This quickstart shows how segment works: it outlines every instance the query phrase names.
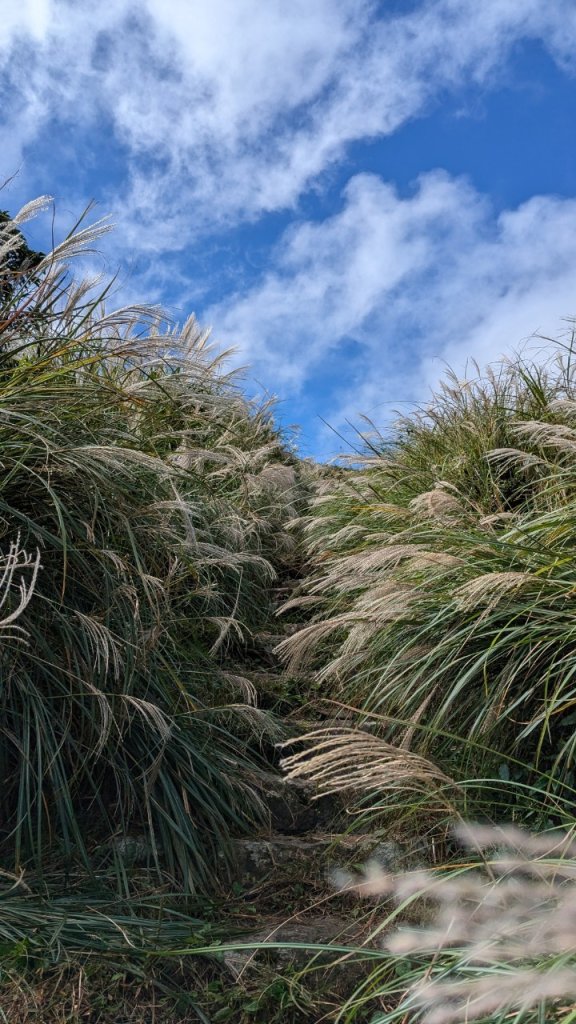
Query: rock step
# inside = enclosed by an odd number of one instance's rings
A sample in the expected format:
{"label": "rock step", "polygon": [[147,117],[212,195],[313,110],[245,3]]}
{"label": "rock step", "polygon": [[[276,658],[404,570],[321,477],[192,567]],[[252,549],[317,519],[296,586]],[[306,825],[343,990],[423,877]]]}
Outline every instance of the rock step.
{"label": "rock step", "polygon": [[[358,947],[364,945],[373,949],[380,939],[367,936],[364,922],[332,913],[310,915],[296,914],[287,919],[271,915],[262,921],[257,929],[243,936],[242,943],[254,943],[254,949],[242,949],[227,951],[223,956],[223,962],[233,976],[238,978],[265,957],[273,962],[280,969],[284,966],[309,967],[313,957],[315,966],[327,969],[333,965],[340,986],[349,987],[351,981],[357,981],[363,969],[356,959],[350,958],[343,962],[337,947]],[[290,945],[285,948],[274,948],[277,943],[296,944],[303,948],[294,948]],[[330,946],[334,948],[315,951],[314,946]]]}
{"label": "rock step", "polygon": [[264,881],[276,875],[285,879],[289,876],[317,880],[325,878],[331,870],[357,867],[374,860],[382,869],[393,873],[425,867],[427,862],[427,852],[423,843],[404,844],[394,839],[382,839],[373,835],[344,836],[340,835],[309,833],[305,837],[280,834],[270,834],[248,839],[240,838],[233,841],[233,872],[235,880],[244,885]]}
{"label": "rock step", "polygon": [[303,835],[313,832],[336,832],[343,810],[343,804],[333,796],[317,797],[314,785],[299,781],[290,781],[280,775],[270,773],[266,781],[263,795],[269,811],[270,832],[289,835]]}

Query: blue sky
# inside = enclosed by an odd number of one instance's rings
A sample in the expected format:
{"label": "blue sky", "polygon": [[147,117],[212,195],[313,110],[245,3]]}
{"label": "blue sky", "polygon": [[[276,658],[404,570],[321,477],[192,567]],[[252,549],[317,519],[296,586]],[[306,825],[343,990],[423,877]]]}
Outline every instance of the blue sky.
{"label": "blue sky", "polygon": [[[236,346],[235,363],[248,366],[246,386],[250,393],[277,394],[281,422],[301,424],[301,452],[329,458],[341,445],[324,421],[346,435],[363,412],[383,427],[397,410],[425,401],[447,362],[462,374],[473,359],[484,365],[519,347],[544,348],[537,334],[564,338],[576,309],[576,4],[574,0],[99,0],[3,0],[0,24],[0,179],[10,178],[0,203],[12,211],[40,193],[55,197],[57,231],[69,226],[92,198],[100,214],[111,213],[117,231],[103,239],[98,266],[106,273],[119,271],[115,300],[160,302],[180,321],[194,312],[221,346]],[[46,249],[52,222],[47,215],[26,228],[32,243]]]}

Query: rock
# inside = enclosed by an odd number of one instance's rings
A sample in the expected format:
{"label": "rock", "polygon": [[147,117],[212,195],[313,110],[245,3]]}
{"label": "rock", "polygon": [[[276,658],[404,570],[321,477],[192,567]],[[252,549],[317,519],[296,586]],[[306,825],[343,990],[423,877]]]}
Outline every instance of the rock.
{"label": "rock", "polygon": [[426,867],[426,858],[421,844],[412,847],[394,840],[380,840],[374,835],[338,836],[327,834],[309,833],[305,836],[272,834],[248,839],[241,838],[233,841],[232,865],[234,878],[241,884],[248,885],[276,876],[285,879],[296,875],[312,882],[325,880],[335,868],[357,868],[375,859],[383,869],[394,873]]}
{"label": "rock", "polygon": [[377,843],[370,851],[369,857],[370,861],[375,862],[385,871],[396,874],[401,872],[415,870],[422,870],[429,866],[429,853],[424,842],[420,840],[412,842],[400,842],[394,839],[388,839]]}
{"label": "rock", "polygon": [[269,810],[271,831],[289,835],[302,835],[314,831],[332,831],[342,813],[342,807],[336,798],[327,796],[316,798],[316,789],[312,784],[298,781],[290,781],[281,776],[271,775],[269,784],[264,793],[264,798]]}
{"label": "rock", "polygon": [[323,858],[332,841],[317,837],[303,839],[298,836],[277,835],[252,839],[236,839],[233,844],[233,858],[234,874],[238,881],[246,883],[256,880],[260,881],[276,872],[280,871],[285,875],[287,871],[291,872],[295,867],[301,872],[313,872],[318,876],[318,863]]}
{"label": "rock", "polygon": [[118,859],[125,867],[148,866],[153,863],[154,851],[150,842],[146,836],[128,834],[116,837],[99,847],[97,851],[105,860]]}
{"label": "rock", "polygon": [[[356,958],[343,959],[337,947],[359,946],[366,942],[365,929],[361,922],[333,914],[322,914],[284,920],[279,917],[268,917],[260,928],[243,937],[242,942],[254,943],[254,949],[239,949],[223,953],[223,963],[235,978],[262,963],[263,958],[275,964],[279,970],[288,966],[307,967],[314,961],[314,965],[328,970],[332,968],[338,979],[338,987],[347,988],[357,983],[366,968]],[[335,946],[335,948],[314,950],[315,946]],[[376,942],[369,942],[373,949]],[[280,948],[276,948],[276,944],[281,944]]]}

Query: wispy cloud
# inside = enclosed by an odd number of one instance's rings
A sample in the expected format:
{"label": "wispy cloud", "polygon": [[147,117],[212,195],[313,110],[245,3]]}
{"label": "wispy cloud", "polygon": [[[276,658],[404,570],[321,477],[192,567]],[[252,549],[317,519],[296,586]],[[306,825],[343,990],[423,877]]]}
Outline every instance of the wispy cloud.
{"label": "wispy cloud", "polygon": [[[576,200],[537,196],[518,208],[496,216],[488,200],[463,181],[439,172],[422,176],[412,197],[401,198],[391,186],[373,175],[357,175],[346,187],[341,211],[321,223],[304,223],[290,230],[276,252],[275,264],[250,291],[224,301],[206,313],[222,342],[235,344],[263,379],[276,379],[280,394],[301,392],[310,380],[318,380],[334,358],[340,359],[344,379],[334,392],[329,408],[319,409],[337,426],[365,411],[383,423],[394,405],[424,400],[446,362],[462,371],[467,360],[492,361],[540,331],[556,336],[563,325],[559,317],[576,313]],[[353,341],[356,357],[345,358]],[[542,347],[542,342],[534,338],[532,347]]]}
{"label": "wispy cloud", "polygon": [[[507,79],[510,55],[521,41],[536,38],[568,73],[576,72],[576,7],[571,0],[425,0],[389,14],[378,0],[169,0],[101,0],[97,5],[69,0],[22,0],[8,6],[0,24],[0,114],[3,146],[1,176],[21,168],[17,199],[61,185],[69,208],[91,197],[96,180],[100,199],[118,222],[111,259],[131,263],[133,294],[155,300],[191,295],[186,253],[223,238],[228,230],[276,211],[289,211],[293,222],[276,244],[266,272],[252,269],[245,284],[203,313],[214,323],[216,336],[238,346],[264,384],[283,393],[301,394],[323,375],[327,360],[343,369],[321,411],[337,424],[363,410],[378,418],[386,404],[423,397],[445,359],[459,366],[467,355],[489,360],[538,330],[556,334],[560,316],[576,312],[576,201],[540,197],[498,216],[470,184],[441,172],[423,176],[408,197],[375,175],[355,174],[325,220],[303,221],[301,201],[306,191],[328,189],[329,172],[355,142],[386,136],[471,84],[491,89]],[[215,271],[208,257],[194,294],[200,299]]]}
{"label": "wispy cloud", "polygon": [[295,0],[289,6],[279,0],[213,0],[191,4],[184,0],[103,0],[97,6],[60,0],[27,0],[8,16],[0,37],[2,75],[11,100],[3,105],[10,143],[3,157],[13,169],[52,117],[91,133],[97,118],[106,118],[117,145],[125,148],[124,180],[113,184],[127,244],[142,243],[146,233],[158,248],[181,247],[183,219],[189,231],[208,230],[292,205],[344,151],[347,143],[386,134],[421,112],[442,90],[459,87],[465,79],[486,83],[499,77],[510,49],[520,38],[540,37],[558,61],[570,62],[576,49],[576,10],[569,0],[428,0],[411,13],[386,17],[372,0]]}

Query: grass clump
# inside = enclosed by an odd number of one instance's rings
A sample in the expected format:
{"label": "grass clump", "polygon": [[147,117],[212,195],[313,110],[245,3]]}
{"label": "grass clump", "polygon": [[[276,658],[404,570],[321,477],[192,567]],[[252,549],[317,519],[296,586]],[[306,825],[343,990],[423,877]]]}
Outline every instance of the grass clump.
{"label": "grass clump", "polygon": [[259,693],[242,665],[264,660],[280,577],[293,571],[297,545],[286,524],[301,509],[304,492],[295,458],[274,425],[270,408],[248,400],[193,318],[178,330],[155,308],[129,307],[110,312],[93,281],[75,280],[68,267],[98,240],[106,225],[79,226],[49,254],[22,259],[21,225],[45,204],[32,202],[15,219],[0,218],[0,523],[1,582],[0,691],[0,862],[8,878],[0,909],[3,979],[10,981],[14,961],[31,969],[83,971],[86,959],[142,973],[145,964],[211,938],[212,930],[193,912],[197,893],[212,886],[226,859],[231,834],[249,831],[266,819],[262,790],[270,766],[267,750],[282,733],[277,719],[259,707]]}
{"label": "grass clump", "polygon": [[[576,392],[571,344],[541,367],[516,359],[473,379],[459,382],[450,374],[428,408],[398,422],[387,437],[369,436],[359,468],[328,479],[301,524],[307,538],[308,573],[287,608],[303,608],[310,622],[280,644],[279,652],[293,671],[310,670],[342,717],[299,738],[284,760],[291,777],[315,781],[321,793],[347,794],[355,828],[401,830],[406,822],[429,842],[429,868],[391,877],[375,862],[356,878],[339,871],[336,884],[370,897],[379,921],[372,939],[382,948],[368,978],[340,1010],[339,1021],[501,1024],[574,1021],[574,937],[569,923],[574,871],[574,756],[576,749],[574,614],[576,511]],[[447,826],[472,815],[500,822],[510,819],[545,833],[532,838],[517,831],[472,831],[473,849],[465,854]],[[550,828],[560,825],[570,830],[564,839]],[[354,707],[364,731],[352,728]],[[408,930],[400,924],[408,918],[421,926]]]}
{"label": "grass clump", "polygon": [[[500,371],[459,383],[450,377],[427,410],[399,423],[391,437],[372,440],[361,471],[319,496],[304,523],[311,569],[298,597],[312,613],[311,623],[281,644],[280,653],[295,667],[310,663],[335,696],[390,719],[385,734],[393,742],[452,766],[465,755],[450,752],[455,735],[474,742],[475,775],[480,775],[479,747],[490,747],[497,758],[511,753],[522,761],[573,785],[574,727],[574,557],[576,502],[576,392],[570,351],[559,355],[544,368],[528,367],[520,360],[504,365]],[[470,759],[456,770],[469,771]]]}
{"label": "grass clump", "polygon": [[[381,1009],[371,1017],[372,1024],[392,1024],[396,1021],[426,1024],[454,1024],[465,1021],[480,1024],[539,1024],[543,1021],[567,1024],[575,1019],[576,973],[574,962],[574,891],[575,869],[573,833],[552,833],[533,836],[515,827],[496,828],[476,825],[458,829],[458,838],[468,854],[449,870],[431,870],[390,876],[372,863],[361,876],[341,873],[338,884],[362,897],[385,896],[396,904],[395,910],[381,921],[378,930],[382,945],[381,964],[341,1011],[338,1021],[356,1021],[367,1003],[377,1001]],[[419,926],[402,924],[402,913],[424,904]]]}

